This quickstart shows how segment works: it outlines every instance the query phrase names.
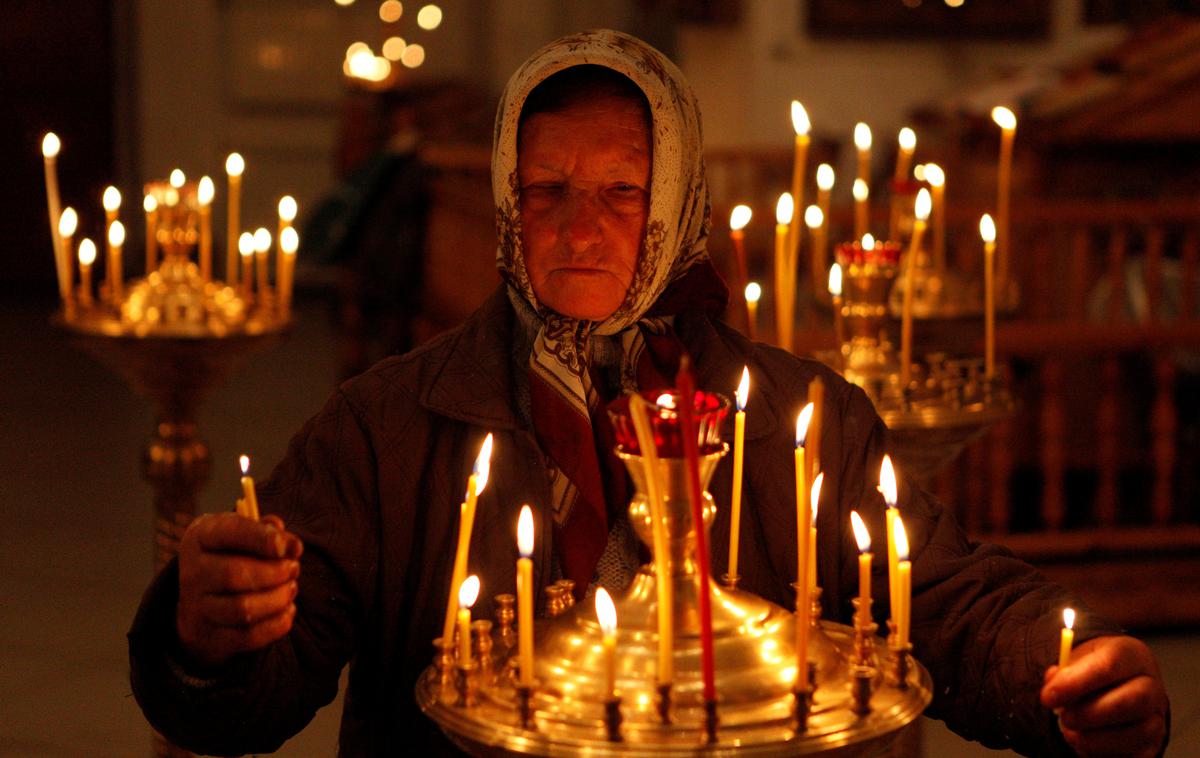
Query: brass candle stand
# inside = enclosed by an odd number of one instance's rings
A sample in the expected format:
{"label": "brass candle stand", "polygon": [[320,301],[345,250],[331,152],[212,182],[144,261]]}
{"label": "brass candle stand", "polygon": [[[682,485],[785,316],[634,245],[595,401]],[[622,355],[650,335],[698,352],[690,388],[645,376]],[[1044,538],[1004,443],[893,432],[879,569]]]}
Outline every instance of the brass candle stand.
{"label": "brass candle stand", "polygon": [[[691,756],[703,751],[721,755],[876,755],[925,709],[933,696],[928,672],[913,660],[907,688],[901,689],[874,673],[869,680],[871,711],[865,715],[857,711],[852,662],[867,650],[872,661],[883,655],[884,640],[841,624],[820,620],[819,592],[811,594],[816,608],[798,623],[814,624],[804,665],[810,666],[812,689],[797,691],[796,615],[749,592],[710,583],[717,700],[712,704],[703,697],[698,599],[701,588],[694,552],[697,528],[709,529],[716,512],[711,496],[704,492],[704,524],[694,524],[687,497],[684,461],[660,449],[659,471],[671,559],[675,680],[664,689],[657,680],[658,638],[656,563],[644,565],[624,593],[613,593],[617,614],[616,682],[619,699],[611,698],[606,688],[602,633],[590,602],[568,607],[553,603],[559,593],[548,594],[548,617],[535,623],[535,688],[518,687],[511,646],[496,663],[505,673],[490,684],[476,687],[476,704],[462,707],[457,687],[446,685],[446,647],[419,679],[415,692],[418,705],[460,748],[473,755]],[[617,448],[636,486],[628,514],[638,537],[653,550],[652,527],[642,458]],[[701,483],[705,488],[727,446],[710,438],[701,453]],[[497,603],[501,615],[512,605]]]}

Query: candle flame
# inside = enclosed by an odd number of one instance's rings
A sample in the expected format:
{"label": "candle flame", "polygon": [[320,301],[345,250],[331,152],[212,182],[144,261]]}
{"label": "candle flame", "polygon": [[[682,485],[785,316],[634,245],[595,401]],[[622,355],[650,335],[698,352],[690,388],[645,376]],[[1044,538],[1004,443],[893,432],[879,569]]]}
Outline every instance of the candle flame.
{"label": "candle flame", "polygon": [[97,250],[93,241],[89,238],[85,238],[80,241],[78,252],[78,259],[81,265],[88,266],[92,265],[95,261],[97,254]]}
{"label": "candle flame", "polygon": [[732,231],[738,231],[744,228],[750,222],[752,215],[752,211],[750,207],[743,204],[738,204],[732,209],[730,217],[729,226]]}
{"label": "candle flame", "polygon": [[897,558],[901,561],[905,561],[909,560],[910,547],[905,528],[902,520],[897,513],[894,523],[894,540]]}
{"label": "candle flame", "polygon": [[78,225],[78,216],[75,210],[71,206],[63,210],[60,216],[58,228],[60,236],[67,237],[74,235]]}
{"label": "candle flame", "polygon": [[109,185],[104,191],[102,197],[102,203],[105,210],[109,212],[116,212],[120,207],[122,199],[120,191],[114,186]]}
{"label": "candle flame", "polygon": [[264,227],[260,227],[253,232],[253,241],[255,253],[265,253],[270,249],[272,238],[270,231]]}
{"label": "candle flame", "polygon": [[811,128],[811,123],[808,115],[803,105],[798,100],[791,100],[791,119],[794,130],[797,136],[803,136],[808,135]]}
{"label": "candle flame", "polygon": [[761,286],[756,282],[749,282],[746,286],[744,293],[746,301],[752,303],[757,303],[761,297],[762,291]]}
{"label": "candle flame", "polygon": [[183,187],[186,182],[186,177],[184,173],[181,169],[176,168],[171,171],[169,178],[169,182],[172,187],[179,189]]}
{"label": "candle flame", "polygon": [[924,169],[924,180],[932,186],[936,187],[940,187],[944,186],[945,180],[945,174],[942,168],[937,163],[927,163]]}
{"label": "candle flame", "polygon": [[47,132],[43,138],[42,145],[42,152],[44,157],[48,159],[56,158],[61,149],[61,142],[58,136],[53,132]]}
{"label": "candle flame", "polygon": [[254,235],[250,232],[244,232],[239,236],[238,243],[238,249],[241,256],[248,257],[254,253]]}
{"label": "candle flame", "polygon": [[238,152],[232,152],[227,157],[225,164],[225,169],[228,176],[235,177],[240,177],[244,171],[245,167],[245,162],[243,157]]}
{"label": "candle flame", "polygon": [[124,226],[118,219],[110,225],[108,233],[108,241],[111,246],[116,247],[120,247],[124,243],[126,234]]}
{"label": "candle flame", "polygon": [[609,594],[605,588],[599,586],[595,595],[595,606],[597,618],[605,637],[615,635],[617,626],[617,616],[615,606]]}
{"label": "candle flame", "polygon": [[1063,617],[1064,627],[1068,629],[1073,629],[1074,624],[1076,617],[1076,613],[1074,609],[1070,608],[1065,608],[1063,611]]}
{"label": "candle flame", "polygon": [[794,201],[792,196],[788,191],[781,194],[777,202],[776,209],[776,220],[778,225],[787,225],[791,222],[794,211]]}
{"label": "candle flame", "polygon": [[285,254],[291,255],[296,253],[299,241],[298,234],[295,228],[288,226],[280,233],[279,238],[280,250]]}
{"label": "candle flame", "polygon": [[915,131],[909,127],[903,127],[899,132],[898,141],[901,149],[908,152],[912,152],[915,148],[917,142]]}
{"label": "candle flame", "polygon": [[[927,188],[922,188],[918,193],[916,198],[914,210],[915,217],[920,221],[924,221],[928,220],[931,210],[932,202],[930,193]],[[927,177],[928,175],[928,166],[927,168]]]}
{"label": "candle flame", "polygon": [[243,476],[248,475],[249,467],[250,463],[250,459],[248,455],[242,454],[239,458],[239,463],[241,471]]}
{"label": "candle flame", "polygon": [[856,511],[852,510],[850,515],[855,539],[861,554],[869,551],[871,547],[871,540],[870,535],[863,520]]}
{"label": "candle flame", "polygon": [[820,208],[816,205],[809,205],[805,211],[804,219],[807,226],[811,229],[818,229],[824,224],[824,214]]}
{"label": "candle flame", "polygon": [[1012,131],[1016,129],[1017,123],[1016,117],[1012,110],[1004,106],[995,106],[991,112],[991,118],[1000,128],[1006,131]]}
{"label": "candle flame", "polygon": [[856,201],[866,201],[869,197],[869,187],[866,181],[861,178],[856,178],[853,185],[852,192],[853,196]]}
{"label": "candle flame", "polygon": [[458,600],[460,608],[468,609],[472,607],[477,600],[480,590],[480,578],[476,575],[472,574],[465,579],[460,586],[458,594]]}
{"label": "candle flame", "polygon": [[492,453],[494,440],[492,433],[489,433],[484,440],[473,466],[473,473],[476,477],[476,496],[482,493],[488,482],[490,474],[490,461]]}
{"label": "candle flame", "polygon": [[881,465],[879,491],[882,493],[887,507],[892,508],[896,507],[898,496],[897,481],[894,468],[889,455],[885,454]]}
{"label": "candle flame", "polygon": [[518,549],[522,557],[529,558],[532,554],[534,547],[534,522],[531,508],[528,504],[524,504],[521,509],[518,521],[517,535]]}
{"label": "candle flame", "polygon": [[979,225],[980,234],[984,242],[990,243],[994,243],[996,239],[996,228],[995,223],[990,214],[984,213],[981,218]]}
{"label": "candle flame", "polygon": [[735,394],[738,411],[744,411],[748,401],[748,396],[750,385],[750,378],[748,366],[744,366],[741,378]]}
{"label": "candle flame", "polygon": [[876,241],[872,233],[867,232],[863,236],[861,242],[861,247],[865,250],[873,250],[876,246]]}
{"label": "candle flame", "polygon": [[913,175],[915,179],[919,182],[925,181],[925,164],[916,164],[913,169]]}
{"label": "candle flame", "polygon": [[675,409],[675,402],[672,393],[662,393],[656,400],[656,405],[662,408],[669,409]]}
{"label": "candle flame", "polygon": [[820,472],[816,477],[812,485],[810,492],[811,514],[811,526],[815,527],[819,508],[819,500],[823,483],[824,473]]}
{"label": "candle flame", "polygon": [[205,206],[211,204],[215,195],[215,187],[213,181],[209,176],[206,175],[201,177],[198,186],[197,195],[197,199],[200,205]]}
{"label": "candle flame", "polygon": [[148,194],[144,196],[143,205],[144,212],[149,213],[156,212],[158,204],[156,198],[152,195]]}
{"label": "candle flame", "polygon": [[797,416],[796,429],[796,447],[805,446],[809,426],[814,410],[814,403],[808,402]]}
{"label": "candle flame", "polygon": [[835,181],[835,173],[833,167],[829,164],[823,163],[818,166],[816,173],[816,181],[817,185],[820,190],[828,191],[832,189]]}
{"label": "candle flame", "polygon": [[843,283],[843,276],[842,269],[839,263],[835,262],[831,266],[828,279],[828,290],[832,296],[839,297],[842,295]]}
{"label": "candle flame", "polygon": [[854,141],[858,150],[862,151],[869,150],[872,145],[872,133],[870,128],[865,122],[857,122],[854,128]]}
{"label": "candle flame", "polygon": [[278,212],[279,218],[285,222],[290,223],[295,220],[298,210],[297,200],[290,195],[285,195],[278,201]]}

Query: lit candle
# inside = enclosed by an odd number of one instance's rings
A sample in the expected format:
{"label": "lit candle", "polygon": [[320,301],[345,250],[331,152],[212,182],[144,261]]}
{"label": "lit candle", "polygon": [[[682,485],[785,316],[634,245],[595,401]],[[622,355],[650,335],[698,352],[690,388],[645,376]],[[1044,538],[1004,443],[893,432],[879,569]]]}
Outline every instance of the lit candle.
{"label": "lit candle", "polygon": [[810,516],[808,538],[807,594],[811,602],[817,585],[817,529],[816,525],[819,506],[819,500],[823,482],[824,472],[817,474],[811,486],[810,505]]}
{"label": "lit candle", "polygon": [[239,502],[239,515],[255,521],[259,521],[259,512],[254,480],[249,474],[250,458],[243,454],[239,459],[242,476],[240,481],[243,492],[243,497]]}
{"label": "lit candle", "polygon": [[102,202],[106,215],[106,236],[110,225],[118,219],[118,214],[122,199],[120,191],[114,186],[109,185],[104,191],[102,195]]}
{"label": "lit candle", "polygon": [[779,198],[776,207],[775,262],[775,307],[777,344],[786,351],[791,349],[791,286],[794,282],[795,271],[788,269],[789,256],[788,251],[788,238],[790,224],[794,214],[793,196],[789,193],[782,193]]}
{"label": "lit candle", "polygon": [[871,590],[870,578],[872,555],[870,551],[871,545],[871,540],[865,524],[857,512],[852,510],[851,515],[852,526],[857,544],[860,552],[859,559],[859,620],[863,623],[868,623],[871,618],[870,610]]}
{"label": "lit candle", "polygon": [[895,520],[894,539],[894,550],[898,556],[896,588],[896,592],[892,602],[895,603],[892,614],[896,624],[899,647],[904,648],[909,644],[911,621],[911,563],[909,559],[909,545],[905,528],[902,520],[898,516]]}
{"label": "lit candle", "polygon": [[290,195],[285,195],[280,198],[277,205],[278,217],[278,233],[281,235],[286,228],[291,228],[298,212],[298,206],[295,198]]}
{"label": "lit candle", "polygon": [[460,585],[457,597],[458,605],[458,658],[460,665],[467,666],[472,662],[471,641],[471,609],[478,597],[480,589],[480,581],[477,575],[470,575]]}
{"label": "lit candle", "polygon": [[807,689],[809,685],[807,658],[809,635],[808,613],[809,603],[805,593],[808,586],[807,574],[808,532],[811,523],[810,506],[810,490],[808,484],[808,468],[805,448],[814,406],[810,401],[802,410],[797,418],[796,427],[795,466],[797,522],[797,569],[796,592],[796,618],[797,688],[802,691]]}
{"label": "lit candle", "polygon": [[1001,141],[998,171],[997,204],[997,214],[998,280],[1003,288],[1007,282],[1008,272],[1009,235],[1009,205],[1011,186],[1011,174],[1013,150],[1013,144],[1017,122],[1015,115],[1009,108],[998,106],[992,109],[992,119],[1001,129]]}
{"label": "lit candle", "polygon": [[893,619],[899,623],[896,617],[898,560],[895,541],[895,524],[898,516],[897,499],[898,493],[897,482],[892,462],[889,455],[885,454],[881,465],[879,489],[885,501],[886,530],[888,557],[889,598],[892,607]]}
{"label": "lit candle", "polygon": [[79,244],[78,255],[80,274],[79,301],[85,307],[90,307],[93,301],[92,296],[92,284],[91,269],[97,255],[97,248],[90,238],[83,238]]}
{"label": "lit candle", "polygon": [[808,206],[805,210],[804,215],[804,221],[810,232],[812,260],[815,267],[818,257],[816,251],[818,241],[818,237],[824,225],[824,214],[818,205],[813,204]]}
{"label": "lit candle", "polygon": [[1063,612],[1063,618],[1064,626],[1061,632],[1060,649],[1058,664],[1060,669],[1069,665],[1070,661],[1074,637],[1073,625],[1075,621],[1076,613],[1072,608],[1066,608]]}
{"label": "lit candle", "polygon": [[[64,251],[70,252],[74,245],[72,238],[79,225],[79,216],[69,204],[59,217],[59,244]],[[64,302],[71,302],[71,272],[71,261],[67,260],[60,273],[59,286],[60,293]]]}
{"label": "lit candle", "polygon": [[64,301],[69,300],[70,290],[69,257],[69,248],[65,247],[59,231],[62,214],[56,167],[57,156],[61,149],[61,141],[54,132],[48,132],[43,136],[42,149],[44,161],[44,172],[52,243],[60,294]]}
{"label": "lit candle", "polygon": [[996,226],[990,215],[985,213],[981,218],[979,226],[981,236],[984,242],[985,300],[984,308],[985,324],[985,379],[992,380],[995,375],[995,277]]}
{"label": "lit candle", "polygon": [[604,587],[598,587],[595,596],[595,608],[598,621],[602,631],[603,639],[602,643],[605,675],[604,698],[609,701],[616,698],[616,664],[615,657],[617,637],[617,619],[616,610],[610,595]]}
{"label": "lit candle", "polygon": [[[803,207],[803,187],[810,141],[811,122],[803,105],[796,100],[792,100],[790,114],[795,135],[793,172],[791,186],[791,192],[796,210]],[[797,211],[792,217],[789,230],[789,269],[794,271],[797,263],[801,232],[800,215]]]}
{"label": "lit candle", "polygon": [[533,613],[533,563],[531,557],[534,545],[534,525],[532,512],[529,505],[522,505],[518,522],[518,549],[521,556],[517,562],[518,628],[519,676],[520,686],[531,687],[534,680]]}
{"label": "lit candle", "polygon": [[203,176],[198,183],[197,197],[199,208],[200,233],[199,238],[199,260],[202,279],[207,282],[212,280],[212,247],[211,206],[215,193],[214,181],[208,176]]}
{"label": "lit candle", "polygon": [[757,315],[758,303],[761,297],[761,286],[756,282],[751,281],[747,284],[744,292],[748,316],[748,335],[751,340],[756,340],[757,336]]}
{"label": "lit candle", "polygon": [[123,298],[123,262],[122,249],[125,238],[125,227],[119,220],[115,220],[108,228],[108,264],[106,274],[108,282],[108,291],[113,305],[119,307]]}
{"label": "lit candle", "polygon": [[869,222],[869,208],[868,204],[869,194],[869,188],[867,182],[860,178],[855,178],[852,191],[855,202],[855,237],[860,238],[868,232]]}
{"label": "lit candle", "polygon": [[858,122],[854,128],[854,141],[857,152],[857,177],[869,185],[870,179],[870,153],[872,145],[872,131],[866,123]]}
{"label": "lit candle", "polygon": [[932,231],[934,251],[934,264],[939,275],[944,274],[946,262],[945,239],[945,174],[941,167],[934,163],[927,163],[925,167],[925,180],[930,185],[931,195],[931,209]]}
{"label": "lit candle", "polygon": [[177,190],[181,190],[186,183],[186,175],[181,169],[177,168],[170,172],[168,181],[171,187]]}
{"label": "lit candle", "polygon": [[466,576],[469,549],[478,496],[485,489],[490,473],[490,460],[493,444],[493,436],[490,432],[485,438],[473,465],[472,472],[468,479],[466,497],[460,508],[460,517],[458,539],[443,630],[443,640],[449,642],[453,633],[453,623],[456,600],[456,588],[460,586]]}
{"label": "lit candle", "polygon": [[916,135],[913,129],[906,126],[899,131],[898,139],[899,147],[894,176],[895,182],[902,182],[906,180],[916,146]]}
{"label": "lit candle", "polygon": [[156,244],[157,210],[158,206],[156,198],[152,195],[148,194],[144,196],[143,207],[146,218],[145,233],[146,275],[148,275],[156,269]]}
{"label": "lit candle", "polygon": [[241,260],[241,273],[240,290],[243,298],[248,304],[252,297],[252,265],[254,250],[254,235],[250,232],[243,232],[238,239],[238,249]]}
{"label": "lit candle", "polygon": [[918,192],[915,204],[915,219],[913,233],[906,256],[905,289],[903,298],[901,348],[901,388],[907,391],[911,377],[913,302],[915,286],[914,272],[916,267],[916,257],[931,209],[931,198],[927,189],[923,188]]}
{"label": "lit candle", "polygon": [[828,289],[831,295],[836,344],[840,355],[845,341],[844,324],[842,310],[843,272],[839,263],[835,261],[830,268],[828,279]]}
{"label": "lit candle", "polygon": [[806,447],[806,455],[808,466],[808,482],[812,482],[820,469],[821,440],[823,425],[823,415],[825,387],[823,379],[818,376],[810,381],[807,391],[807,398],[813,406],[812,418],[808,428]]}
{"label": "lit candle", "polygon": [[816,173],[817,192],[817,206],[821,210],[823,222],[819,229],[814,232],[813,243],[813,263],[814,279],[819,281],[819,272],[824,271],[828,254],[827,247],[830,216],[829,208],[830,204],[831,191],[835,181],[835,174],[833,168],[828,164],[823,163],[818,166]]}
{"label": "lit candle", "polygon": [[240,250],[240,200],[242,176],[245,166],[244,160],[239,153],[233,152],[227,156],[225,167],[227,178],[228,197],[227,202],[227,264],[225,273],[228,285],[232,286],[237,283],[237,256]]}
{"label": "lit candle", "polygon": [[294,227],[289,226],[282,231],[279,241],[280,255],[278,261],[277,285],[278,289],[280,310],[285,316],[290,313],[293,293],[295,262],[298,245],[298,234]]}
{"label": "lit candle", "polygon": [[743,469],[743,453],[745,430],[745,408],[747,403],[750,381],[748,367],[744,367],[741,379],[735,393],[736,403],[734,446],[731,521],[728,573],[732,581],[736,581],[738,577],[738,559]]}
{"label": "lit candle", "polygon": [[254,231],[254,244],[257,274],[257,285],[260,301],[264,301],[270,297],[270,287],[268,279],[268,257],[272,240],[271,233],[263,226]]}
{"label": "lit candle", "polygon": [[751,219],[752,212],[748,205],[736,205],[731,211],[729,223],[730,227],[730,238],[733,249],[736,268],[737,284],[740,288],[745,286],[748,281],[748,275],[745,258],[744,229]]}

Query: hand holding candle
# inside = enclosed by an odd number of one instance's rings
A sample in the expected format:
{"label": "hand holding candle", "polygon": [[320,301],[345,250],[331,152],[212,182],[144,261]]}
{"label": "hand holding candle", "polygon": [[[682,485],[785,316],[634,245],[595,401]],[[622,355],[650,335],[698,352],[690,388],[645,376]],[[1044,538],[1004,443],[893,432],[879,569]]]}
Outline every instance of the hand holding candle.
{"label": "hand holding candle", "polygon": [[617,637],[617,619],[616,610],[610,595],[604,587],[598,587],[595,596],[595,607],[598,621],[602,631],[603,639],[602,643],[605,675],[604,683],[604,699],[610,701],[616,699],[616,689],[615,685],[616,673],[615,656]]}
{"label": "hand holding candle", "polygon": [[869,623],[871,619],[870,605],[871,601],[871,565],[872,559],[870,535],[862,519],[856,511],[851,511],[851,520],[855,538],[860,553],[859,558],[859,597],[858,620],[864,624]]}
{"label": "hand holding candle", "polygon": [[480,581],[477,575],[471,575],[461,583],[458,593],[458,661],[460,666],[468,666],[472,663],[471,640],[471,609],[478,597],[480,589]]}
{"label": "hand holding candle", "polygon": [[731,581],[736,582],[738,578],[738,560],[743,467],[743,454],[745,430],[745,413],[750,383],[748,367],[744,367],[741,378],[735,394],[736,402],[735,428],[733,458],[733,472],[730,538],[728,572]]}
{"label": "hand holding candle", "polygon": [[239,459],[242,475],[240,482],[243,490],[243,498],[238,501],[238,514],[244,517],[257,522],[260,518],[254,480],[249,474],[250,458],[243,454]]}
{"label": "hand holding candle", "polygon": [[518,522],[518,549],[521,556],[517,562],[518,630],[519,682],[524,688],[533,686],[534,657],[533,636],[533,567],[531,557],[534,545],[534,526],[532,512],[529,505],[522,505]]}

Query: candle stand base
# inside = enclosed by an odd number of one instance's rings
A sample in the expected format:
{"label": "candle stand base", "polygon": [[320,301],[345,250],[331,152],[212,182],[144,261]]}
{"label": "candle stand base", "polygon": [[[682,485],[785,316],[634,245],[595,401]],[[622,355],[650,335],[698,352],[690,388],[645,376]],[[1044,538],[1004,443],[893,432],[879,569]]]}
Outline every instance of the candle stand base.
{"label": "candle stand base", "polygon": [[658,699],[657,704],[660,723],[668,726],[671,722],[671,702],[672,684],[659,684],[657,688],[658,694]]}
{"label": "candle stand base", "polygon": [[724,586],[735,591],[740,580],[740,575],[732,575],[728,573],[722,574],[721,580]]}
{"label": "candle stand base", "polygon": [[454,682],[457,695],[455,705],[461,708],[475,707],[478,703],[476,674],[479,668],[472,662],[456,664]]}
{"label": "candle stand base", "polygon": [[621,697],[614,697],[605,701],[605,723],[607,740],[611,742],[623,742],[621,732],[622,717],[620,708],[621,704]]}
{"label": "candle stand base", "polygon": [[719,718],[716,699],[706,699],[704,702],[705,718],[705,725],[706,741],[710,744],[715,744],[718,740],[718,736],[717,731],[719,722]]}

